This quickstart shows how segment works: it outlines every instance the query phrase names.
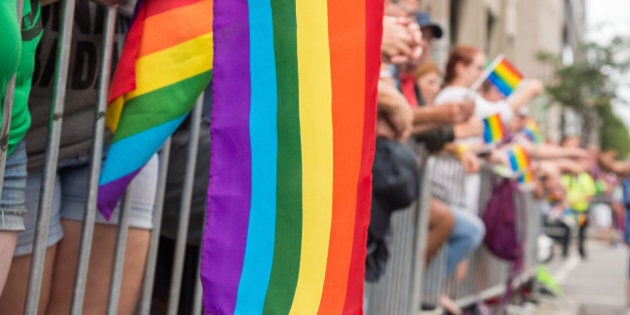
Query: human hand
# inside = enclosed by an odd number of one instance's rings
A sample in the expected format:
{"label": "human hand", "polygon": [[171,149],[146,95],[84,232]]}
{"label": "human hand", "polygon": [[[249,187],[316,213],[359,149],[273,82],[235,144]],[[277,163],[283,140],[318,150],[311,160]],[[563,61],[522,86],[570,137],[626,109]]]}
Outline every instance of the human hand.
{"label": "human hand", "polygon": [[533,95],[540,95],[544,91],[544,87],[543,83],[539,80],[535,79],[531,79],[526,82],[526,89]]}
{"label": "human hand", "polygon": [[421,32],[418,24],[413,22],[407,18],[385,16],[383,20],[383,35],[381,49],[383,55],[386,61],[399,65],[404,64],[416,59],[419,59],[422,53],[421,42]]}
{"label": "human hand", "polygon": [[397,90],[395,86],[389,84],[385,81],[381,80],[378,85],[378,118],[389,126],[377,126],[383,134],[384,136],[389,135],[388,138],[392,138],[404,141],[408,138],[411,133],[413,126],[413,111],[406,99],[401,92]]}
{"label": "human hand", "polygon": [[484,126],[482,121],[475,117],[470,117],[466,122],[455,125],[454,128],[455,138],[464,138],[482,135]]}
{"label": "human hand", "polygon": [[458,102],[454,102],[450,105],[452,108],[450,113],[451,123],[456,124],[465,122],[470,119],[474,111],[474,102],[470,101],[462,101]]}
{"label": "human hand", "polygon": [[380,138],[384,138],[390,140],[395,140],[396,138],[396,132],[382,115],[378,115],[377,117],[376,124],[376,136]]}
{"label": "human hand", "polygon": [[609,151],[600,152],[598,156],[598,161],[600,165],[606,169],[611,170],[613,169],[613,166],[615,162],[615,160],[618,154],[617,151],[613,150],[607,150]]}
{"label": "human hand", "polygon": [[377,118],[376,129],[376,136],[392,140],[397,140],[402,142],[406,142],[409,137],[412,130],[408,125],[406,121],[406,113],[403,111],[399,113],[395,112],[391,112],[387,113],[381,112]]}
{"label": "human hand", "polygon": [[385,117],[384,117],[393,130],[394,132],[394,138],[402,142],[406,142],[410,135],[413,127],[413,112],[410,106],[404,103],[404,106],[400,106],[392,107],[389,111],[385,113]]}
{"label": "human hand", "polygon": [[463,166],[464,170],[468,173],[476,173],[479,171],[480,167],[480,163],[479,159],[475,153],[471,151],[465,151],[460,154],[459,158]]}
{"label": "human hand", "polygon": [[423,53],[423,49],[422,34],[420,26],[415,22],[411,22],[407,25],[407,29],[413,40],[413,43],[411,47],[412,50],[409,62],[413,67],[417,66],[420,62]]}

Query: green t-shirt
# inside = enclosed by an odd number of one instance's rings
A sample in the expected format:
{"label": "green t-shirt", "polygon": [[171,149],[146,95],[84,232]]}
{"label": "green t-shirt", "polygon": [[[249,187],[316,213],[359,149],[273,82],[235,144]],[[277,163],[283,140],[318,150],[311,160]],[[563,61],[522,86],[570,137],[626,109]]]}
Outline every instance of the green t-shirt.
{"label": "green t-shirt", "polygon": [[38,0],[24,0],[22,27],[20,32],[15,1],[0,1],[0,33],[4,37],[0,43],[0,87],[1,104],[0,109],[4,110],[4,102],[6,87],[12,76],[16,73],[16,82],[13,100],[11,124],[8,143],[9,145],[8,154],[12,153],[15,147],[23,138],[30,125],[31,120],[28,108],[28,97],[31,87],[31,82],[35,64],[35,52],[42,34],[42,25]]}
{"label": "green t-shirt", "polygon": [[13,75],[16,71],[20,58],[21,43],[17,17],[16,14],[16,1],[0,1],[0,34],[2,34],[2,40],[0,40],[0,63],[0,94],[2,101],[4,98],[6,86]]}
{"label": "green t-shirt", "polygon": [[596,193],[596,187],[595,182],[591,176],[585,172],[575,176],[568,174],[562,175],[561,180],[562,185],[565,187],[567,200],[573,210],[581,212],[588,210],[590,202],[589,203],[589,198],[593,197]]}

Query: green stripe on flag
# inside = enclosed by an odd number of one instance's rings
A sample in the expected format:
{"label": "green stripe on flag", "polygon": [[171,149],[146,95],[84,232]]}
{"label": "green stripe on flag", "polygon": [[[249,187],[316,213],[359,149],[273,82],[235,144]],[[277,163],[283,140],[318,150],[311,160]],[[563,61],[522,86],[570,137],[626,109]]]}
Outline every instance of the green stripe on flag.
{"label": "green stripe on flag", "polygon": [[208,71],[179,82],[134,98],[125,103],[122,115],[116,132],[113,141],[118,141],[171,120],[179,117],[190,112],[197,98],[210,81],[212,75],[212,71]]}
{"label": "green stripe on flag", "polygon": [[300,263],[302,231],[302,170],[300,133],[297,52],[297,42],[295,1],[277,0],[271,0],[274,29],[274,46],[275,50],[278,88],[278,136],[277,211],[275,244],[272,270],[263,313],[268,314],[288,314],[291,308],[297,283]]}

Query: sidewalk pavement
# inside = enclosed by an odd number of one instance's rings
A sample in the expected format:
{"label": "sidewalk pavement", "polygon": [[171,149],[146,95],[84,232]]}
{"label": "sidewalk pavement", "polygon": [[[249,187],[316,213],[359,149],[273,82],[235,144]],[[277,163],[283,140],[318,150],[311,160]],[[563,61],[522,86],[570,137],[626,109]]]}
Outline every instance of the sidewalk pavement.
{"label": "sidewalk pavement", "polygon": [[576,253],[565,259],[556,256],[553,261],[546,266],[562,286],[563,294],[558,297],[552,297],[541,295],[540,302],[534,314],[539,315],[622,315],[626,314],[626,285],[628,277],[628,250],[623,246],[612,247],[609,243],[593,240],[588,242],[587,247],[588,258],[582,261]]}

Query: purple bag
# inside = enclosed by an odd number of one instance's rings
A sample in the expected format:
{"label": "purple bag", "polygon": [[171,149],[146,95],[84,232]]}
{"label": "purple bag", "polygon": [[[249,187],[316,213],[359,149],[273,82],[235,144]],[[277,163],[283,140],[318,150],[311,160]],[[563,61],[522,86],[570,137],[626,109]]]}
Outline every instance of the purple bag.
{"label": "purple bag", "polygon": [[[516,262],[522,260],[524,252],[523,244],[525,240],[526,232],[524,228],[526,217],[523,196],[514,180],[503,179],[495,183],[489,200],[482,218],[486,228],[486,233],[484,239],[484,243],[489,251],[498,257],[505,260]],[[518,204],[515,203],[515,197],[517,198]]]}
{"label": "purple bag", "polygon": [[506,284],[506,292],[501,301],[502,304],[507,303],[512,295],[513,281],[515,277],[521,270],[523,265],[524,251],[524,243],[526,239],[526,230],[522,227],[526,226],[525,204],[523,193],[518,189],[518,185],[514,180],[506,179],[501,179],[499,182],[494,184],[492,193],[486,207],[486,211],[482,214],[482,219],[486,228],[486,233],[484,239],[484,243],[489,251],[498,257],[511,263],[510,270]]}

